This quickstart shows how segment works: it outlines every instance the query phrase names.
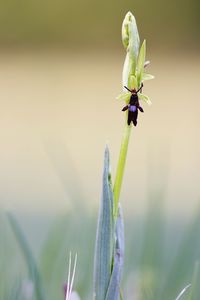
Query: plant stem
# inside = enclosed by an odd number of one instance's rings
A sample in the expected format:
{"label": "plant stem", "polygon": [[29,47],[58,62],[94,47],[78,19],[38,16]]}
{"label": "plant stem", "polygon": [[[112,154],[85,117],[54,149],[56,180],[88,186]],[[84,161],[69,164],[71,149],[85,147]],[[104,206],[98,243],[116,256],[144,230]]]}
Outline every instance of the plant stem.
{"label": "plant stem", "polygon": [[132,126],[127,124],[127,116],[126,114],[125,121],[125,125],[124,127],[122,139],[120,152],[118,162],[115,179],[113,191],[114,197],[114,217],[116,220],[118,213],[118,206],[120,193],[123,179],[124,171],[126,160],[128,147],[131,130],[131,128]]}

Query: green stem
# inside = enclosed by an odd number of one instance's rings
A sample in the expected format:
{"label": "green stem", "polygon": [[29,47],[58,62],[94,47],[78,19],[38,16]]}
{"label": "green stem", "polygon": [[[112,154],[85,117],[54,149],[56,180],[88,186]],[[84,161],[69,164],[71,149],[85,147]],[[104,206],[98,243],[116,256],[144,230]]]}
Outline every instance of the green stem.
{"label": "green stem", "polygon": [[118,206],[120,193],[123,179],[124,171],[126,160],[128,147],[131,130],[131,124],[130,127],[127,123],[127,115],[125,119],[125,124],[122,139],[121,146],[118,163],[117,167],[116,174],[113,191],[114,197],[114,216],[116,220],[118,213]]}

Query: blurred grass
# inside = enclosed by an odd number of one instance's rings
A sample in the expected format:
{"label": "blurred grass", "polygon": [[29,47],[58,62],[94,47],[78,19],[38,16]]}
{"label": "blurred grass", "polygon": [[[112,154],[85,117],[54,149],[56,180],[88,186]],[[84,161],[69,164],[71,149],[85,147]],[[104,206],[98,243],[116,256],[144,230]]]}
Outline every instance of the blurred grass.
{"label": "blurred grass", "polygon": [[[123,286],[124,286],[125,299],[138,299],[145,300],[160,299],[164,300],[171,299],[175,299],[181,290],[188,284],[196,281],[198,272],[196,263],[199,259],[200,255],[200,239],[199,234],[200,220],[199,211],[194,219],[192,219],[187,227],[183,220],[169,220],[173,233],[169,228],[163,215],[161,207],[158,203],[160,199],[159,195],[152,195],[154,199],[151,204],[145,219],[126,220],[126,248],[124,278]],[[88,213],[81,214],[79,211],[74,214],[68,214],[59,219],[53,224],[51,229],[37,259],[37,266],[33,267],[39,269],[47,299],[63,299],[63,293],[62,287],[67,277],[67,264],[69,251],[78,252],[78,263],[75,284],[75,288],[80,294],[82,299],[90,299],[92,288],[93,255],[96,225],[96,218]],[[19,255],[20,251],[11,231],[7,235],[7,239],[3,241],[3,235],[0,235],[0,248],[1,252],[0,259],[1,266],[5,271],[0,284],[5,287],[0,290],[0,300],[10,299],[22,299],[16,296],[22,281],[27,278],[34,279],[27,274],[31,264],[35,264],[33,259],[30,257],[27,242],[20,232],[20,228],[12,216],[9,218],[16,237],[22,248],[26,249],[27,254],[23,257]],[[180,238],[180,227],[184,228],[180,243],[174,244],[174,237]],[[17,274],[19,266],[24,265],[25,261],[27,266],[27,270],[22,268],[20,278]],[[194,291],[190,299],[198,299],[195,293],[195,288],[198,292],[198,284],[194,283]],[[7,221],[1,219],[1,229],[5,229]],[[12,263],[18,260],[18,266]],[[41,297],[35,297],[34,300],[39,300]],[[166,235],[168,235],[167,244],[166,241]],[[12,252],[15,252],[14,258]],[[11,297],[12,293],[16,295]],[[3,246],[4,252],[1,251]],[[37,243],[37,239],[33,242]],[[22,246],[25,242],[26,246]]]}
{"label": "blurred grass", "polygon": [[39,271],[38,270],[37,265],[33,256],[32,252],[24,235],[18,223],[12,214],[8,213],[7,215],[9,222],[19,244],[21,252],[22,253],[27,264],[28,272],[29,276],[33,283],[35,291],[36,297],[39,300],[45,300],[44,292],[43,291],[42,284]]}

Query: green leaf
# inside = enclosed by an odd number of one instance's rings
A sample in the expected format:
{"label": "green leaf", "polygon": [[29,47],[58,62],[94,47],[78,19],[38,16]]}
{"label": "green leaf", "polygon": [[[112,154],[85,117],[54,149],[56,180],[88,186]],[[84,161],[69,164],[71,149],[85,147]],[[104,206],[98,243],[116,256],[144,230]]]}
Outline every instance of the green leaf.
{"label": "green leaf", "polygon": [[147,104],[151,105],[152,104],[151,101],[147,95],[140,93],[138,93],[138,95],[139,99],[145,101]]}
{"label": "green leaf", "polygon": [[142,82],[145,81],[154,79],[154,76],[150,74],[146,73],[143,73],[142,78]]}
{"label": "green leaf", "polygon": [[113,228],[114,224],[113,217],[113,196],[110,171],[109,150],[107,146],[105,150],[104,161],[103,182],[101,202],[99,214],[97,230],[96,237],[95,258],[94,263],[94,300],[105,300],[106,295],[109,284],[111,273],[112,267],[113,253],[114,237]]}
{"label": "green leaf", "polygon": [[137,81],[140,86],[142,80],[144,68],[146,53],[146,40],[144,40],[142,46],[141,46],[139,55],[137,65]]}
{"label": "green leaf", "polygon": [[44,300],[45,298],[40,276],[36,263],[30,248],[22,230],[19,225],[17,221],[11,213],[7,213],[7,216],[14,234],[18,242],[25,259],[28,267],[29,273],[29,275],[34,284],[37,300]]}
{"label": "green leaf", "polygon": [[106,300],[118,300],[120,297],[120,284],[124,259],[124,227],[122,211],[120,205],[119,208],[119,213],[116,225],[116,243],[114,257],[114,263],[111,277],[108,290],[106,297]]}

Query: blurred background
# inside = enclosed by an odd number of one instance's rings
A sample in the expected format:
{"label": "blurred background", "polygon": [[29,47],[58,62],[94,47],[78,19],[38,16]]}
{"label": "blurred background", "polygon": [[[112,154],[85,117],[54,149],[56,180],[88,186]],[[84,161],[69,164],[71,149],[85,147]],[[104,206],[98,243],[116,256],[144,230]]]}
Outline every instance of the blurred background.
{"label": "blurred background", "polygon": [[[92,281],[92,269],[97,213],[100,198],[103,155],[105,144],[108,143],[111,153],[112,173],[114,177],[120,146],[124,117],[121,109],[124,103],[118,102],[115,98],[121,91],[121,75],[125,54],[121,41],[121,24],[128,9],[135,15],[141,40],[147,39],[147,57],[151,62],[148,72],[155,75],[155,80],[145,83],[144,93],[150,96],[153,104],[150,108],[143,103],[145,114],[140,114],[137,129],[133,127],[121,197],[125,218],[129,224],[126,228],[127,245],[126,277],[126,287],[136,275],[131,273],[142,261],[145,266],[154,263],[152,258],[157,252],[151,253],[149,261],[145,262],[146,255],[144,249],[152,249],[158,241],[168,254],[172,251],[175,256],[181,235],[192,223],[197,229],[195,215],[199,208],[200,146],[199,138],[200,114],[199,92],[200,42],[199,34],[200,20],[199,16],[200,2],[196,0],[158,1],[94,1],[90,0],[80,1],[46,0],[40,1],[9,0],[0,2],[0,142],[0,173],[1,241],[0,253],[5,266],[5,256],[10,260],[5,281],[14,280],[18,264],[22,264],[22,258],[17,261],[13,255],[18,247],[4,215],[5,210],[10,211],[15,215],[27,238],[35,257],[43,257],[42,265],[45,281],[49,283],[47,274],[56,269],[56,297],[66,273],[68,250],[72,249],[80,255],[76,284],[78,291],[87,299]],[[185,283],[192,273],[194,256],[189,249],[191,270],[172,292],[173,297]],[[148,290],[155,278],[150,271],[145,272]],[[89,267],[88,284],[85,283],[84,269]],[[163,233],[154,230],[166,226],[165,238]],[[56,267],[50,264],[57,257]],[[151,234],[155,234],[150,240],[155,243],[147,242]],[[164,259],[164,266],[168,265],[168,259]],[[132,257],[133,261],[131,267],[129,262]],[[5,300],[6,291],[1,300]],[[25,278],[22,270],[21,278]],[[151,233],[145,231],[148,227]]]}

